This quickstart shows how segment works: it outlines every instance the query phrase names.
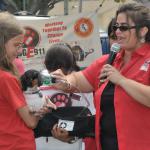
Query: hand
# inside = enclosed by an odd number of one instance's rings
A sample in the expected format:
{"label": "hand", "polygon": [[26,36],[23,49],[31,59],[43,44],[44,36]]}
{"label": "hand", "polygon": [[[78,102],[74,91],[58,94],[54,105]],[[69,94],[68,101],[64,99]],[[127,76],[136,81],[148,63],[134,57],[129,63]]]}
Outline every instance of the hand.
{"label": "hand", "polygon": [[62,128],[59,128],[57,124],[56,123],[53,127],[53,130],[52,128],[51,132],[54,138],[58,139],[59,140],[64,142],[68,142],[72,139],[74,138],[70,136],[69,137],[69,132]]}
{"label": "hand", "polygon": [[66,76],[61,69],[57,69],[56,71],[50,73],[51,76],[55,78],[56,78],[56,83],[53,84],[54,87],[60,90],[64,90],[63,91],[67,90],[70,85],[67,81]]}
{"label": "hand", "polygon": [[53,102],[52,103],[50,97],[49,96],[45,96],[44,99],[45,99],[45,103],[44,105],[48,110],[49,113],[52,109],[55,109],[56,111],[57,107]]}
{"label": "hand", "polygon": [[120,85],[120,84],[122,81],[123,80],[126,78],[122,75],[120,73],[117,69],[112,66],[108,64],[104,65],[101,71],[101,73],[99,77],[101,82],[101,78],[106,77],[105,79],[102,79],[102,82],[106,82],[104,81],[108,80],[114,83],[115,84]]}
{"label": "hand", "polygon": [[56,111],[57,108],[55,104],[51,102],[49,97],[47,96],[43,97],[43,98],[45,102],[42,108],[39,108],[41,109],[35,112],[34,113],[35,116],[43,117],[46,113],[48,113],[52,111],[52,109],[55,109]]}
{"label": "hand", "polygon": [[65,75],[61,69],[57,69],[57,70],[50,73],[50,75],[54,77],[58,80],[64,80],[65,79]]}

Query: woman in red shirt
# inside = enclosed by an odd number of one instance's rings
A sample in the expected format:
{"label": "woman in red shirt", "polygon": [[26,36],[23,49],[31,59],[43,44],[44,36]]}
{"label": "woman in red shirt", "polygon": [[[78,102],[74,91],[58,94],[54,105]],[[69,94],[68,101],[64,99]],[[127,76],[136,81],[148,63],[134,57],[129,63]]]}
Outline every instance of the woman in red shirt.
{"label": "woman in red shirt", "polygon": [[[22,91],[21,86],[19,79],[19,74],[17,70],[13,64],[14,59],[16,58],[21,48],[23,40],[23,31],[14,17],[10,14],[6,12],[1,12],[0,15],[0,150],[36,150],[34,137],[32,129],[35,128],[40,118],[39,116],[36,116],[31,113],[27,105]],[[42,109],[38,112],[41,113],[45,113],[46,110]]]}
{"label": "woman in red shirt", "polygon": [[116,22],[113,29],[117,37],[117,42],[121,48],[114,61],[111,65],[106,63],[108,59],[108,55],[103,56],[97,60],[84,70],[82,71],[73,73],[69,75],[65,76],[60,69],[54,72],[53,71],[53,76],[62,80],[67,81],[63,83],[56,83],[55,86],[59,89],[70,92],[74,91],[74,86],[78,87],[82,92],[89,92],[94,91],[95,95],[96,109],[96,128],[95,132],[96,136],[97,150],[149,150],[150,146],[150,77],[150,10],[144,6],[139,4],[126,4],[121,6],[116,13]]}

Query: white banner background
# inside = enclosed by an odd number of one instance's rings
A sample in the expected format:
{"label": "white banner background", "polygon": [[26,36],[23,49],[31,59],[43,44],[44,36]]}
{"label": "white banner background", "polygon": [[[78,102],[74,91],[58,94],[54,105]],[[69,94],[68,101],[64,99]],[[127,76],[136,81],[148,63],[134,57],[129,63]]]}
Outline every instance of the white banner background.
{"label": "white banner background", "polygon": [[[30,17],[30,20],[28,17],[25,19],[21,19],[24,17],[18,18],[22,26],[26,28],[35,30],[38,36],[38,41],[36,45],[32,44],[32,40],[37,40],[37,37],[35,37],[35,33],[32,34],[32,30],[26,31],[26,36],[24,42],[26,45],[23,49],[23,54],[20,56],[23,60],[26,66],[26,70],[34,68],[35,69],[39,70],[43,70],[44,65],[43,64],[44,57],[47,49],[53,44],[59,42],[66,42],[72,46],[77,45],[79,45],[83,51],[79,54],[83,56],[82,60],[79,60],[78,63],[80,67],[85,67],[92,63],[94,60],[102,55],[101,47],[100,43],[98,26],[97,21],[97,14],[95,13],[91,13],[87,14],[81,14],[73,16],[61,16],[53,18],[44,18],[46,19],[40,18]],[[76,30],[75,28],[76,25]]]}

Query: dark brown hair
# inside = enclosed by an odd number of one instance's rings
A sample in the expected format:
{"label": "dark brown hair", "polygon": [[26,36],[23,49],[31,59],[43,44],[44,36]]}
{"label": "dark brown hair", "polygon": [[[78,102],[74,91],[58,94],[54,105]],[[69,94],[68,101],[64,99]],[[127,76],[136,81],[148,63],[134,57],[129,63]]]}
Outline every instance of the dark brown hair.
{"label": "dark brown hair", "polygon": [[50,47],[47,51],[45,58],[45,65],[47,69],[47,70],[52,71],[56,71],[54,70],[60,69],[64,70],[64,73],[75,71],[78,71],[79,69],[79,67],[77,66],[75,58],[71,48],[70,45],[69,45],[65,43],[57,43],[59,44],[55,44]]}
{"label": "dark brown hair", "polygon": [[133,3],[127,3],[129,4],[125,4],[120,7],[116,13],[116,19],[118,15],[118,14],[123,13],[125,13],[127,17],[127,20],[129,20],[129,18],[134,22],[137,27],[136,29],[137,37],[140,38],[139,35],[139,30],[143,27],[147,27],[148,29],[148,31],[146,35],[145,40],[146,42],[150,42],[150,9],[147,7],[141,4]]}

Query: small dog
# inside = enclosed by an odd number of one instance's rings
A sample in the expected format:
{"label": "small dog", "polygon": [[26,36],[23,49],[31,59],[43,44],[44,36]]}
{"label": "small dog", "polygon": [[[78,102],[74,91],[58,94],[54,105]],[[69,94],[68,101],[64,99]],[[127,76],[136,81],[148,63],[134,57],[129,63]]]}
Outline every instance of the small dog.
{"label": "small dog", "polygon": [[33,91],[37,89],[36,88],[42,85],[42,78],[40,72],[36,70],[31,69],[27,71],[21,76],[20,81],[21,79],[22,89],[24,91],[28,91],[30,89],[31,90],[32,88]]}
{"label": "small dog", "polygon": [[39,88],[42,84],[42,77],[39,71],[31,69],[31,70],[26,71],[22,76],[21,75],[20,81],[21,79],[22,89],[24,93],[24,95],[26,99],[26,101],[31,110],[32,111],[36,111],[38,110],[44,105],[45,101],[45,100],[42,93]]}

